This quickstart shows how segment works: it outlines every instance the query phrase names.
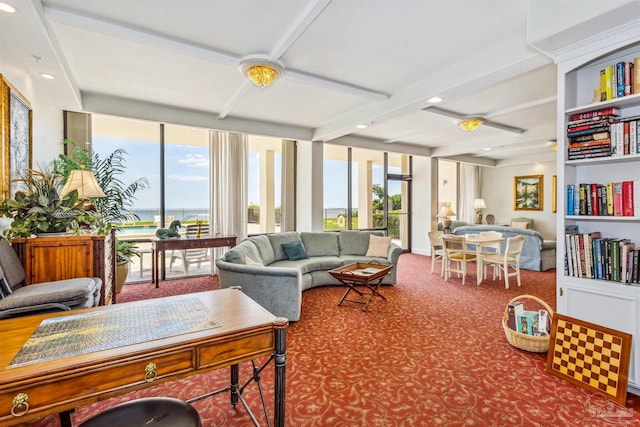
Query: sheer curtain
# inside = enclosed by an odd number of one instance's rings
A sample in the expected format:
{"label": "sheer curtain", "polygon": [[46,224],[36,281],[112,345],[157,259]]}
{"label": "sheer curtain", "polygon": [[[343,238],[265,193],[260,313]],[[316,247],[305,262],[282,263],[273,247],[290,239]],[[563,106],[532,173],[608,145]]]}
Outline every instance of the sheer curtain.
{"label": "sheer curtain", "polygon": [[280,231],[294,231],[296,226],[295,219],[295,141],[284,139],[282,143],[281,186],[281,208]]}
{"label": "sheer curtain", "polygon": [[474,199],[479,197],[480,181],[479,176],[480,170],[479,166],[462,163],[460,163],[459,196],[459,200],[457,216],[459,221],[464,221],[470,224],[475,224],[475,211],[473,205]]}
{"label": "sheer curtain", "polygon": [[[210,210],[212,220],[210,221],[211,233],[223,235],[236,235],[239,242],[247,236],[248,208],[248,174],[247,170],[248,160],[248,135],[211,130],[210,135],[210,151],[211,161],[210,178],[212,193]],[[214,259],[222,256],[227,248],[215,248],[214,253]],[[213,272],[215,274],[215,266],[212,262]]]}

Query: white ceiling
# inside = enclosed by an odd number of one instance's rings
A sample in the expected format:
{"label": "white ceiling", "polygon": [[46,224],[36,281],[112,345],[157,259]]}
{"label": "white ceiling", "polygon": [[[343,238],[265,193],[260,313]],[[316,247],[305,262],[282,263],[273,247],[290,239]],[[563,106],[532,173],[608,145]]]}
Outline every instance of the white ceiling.
{"label": "white ceiling", "polygon": [[[556,79],[553,61],[527,45],[527,0],[187,0],[2,0],[18,9],[14,15],[0,14],[3,67],[14,66],[36,75],[44,71],[56,75],[52,88],[60,108],[114,114],[108,105],[134,103],[138,109],[153,105],[194,112],[209,122],[211,127],[274,136],[368,146],[384,142],[387,150],[454,158],[494,166],[555,160],[555,153],[547,146],[556,135]],[[258,53],[284,65],[285,72],[270,88],[256,88],[238,71],[241,59]],[[445,99],[436,107],[523,129],[522,134],[484,126],[471,133],[460,130],[452,118],[430,112],[428,99],[436,95]],[[360,124],[368,124],[366,129],[355,128]]]}

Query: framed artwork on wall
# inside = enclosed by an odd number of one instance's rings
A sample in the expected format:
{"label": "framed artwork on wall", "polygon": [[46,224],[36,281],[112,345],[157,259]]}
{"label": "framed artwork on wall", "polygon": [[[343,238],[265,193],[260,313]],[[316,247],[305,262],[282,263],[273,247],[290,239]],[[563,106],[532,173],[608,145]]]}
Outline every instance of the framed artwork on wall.
{"label": "framed artwork on wall", "polygon": [[2,139],[0,143],[0,194],[2,198],[12,197],[16,190],[15,180],[21,176],[25,171],[32,168],[32,109],[28,100],[0,74],[0,116],[2,120]]}
{"label": "framed artwork on wall", "polygon": [[530,175],[526,176],[518,176],[514,177],[514,210],[543,210],[543,175]]}
{"label": "framed artwork on wall", "polygon": [[557,176],[553,174],[552,181],[552,213],[556,213],[557,207]]}

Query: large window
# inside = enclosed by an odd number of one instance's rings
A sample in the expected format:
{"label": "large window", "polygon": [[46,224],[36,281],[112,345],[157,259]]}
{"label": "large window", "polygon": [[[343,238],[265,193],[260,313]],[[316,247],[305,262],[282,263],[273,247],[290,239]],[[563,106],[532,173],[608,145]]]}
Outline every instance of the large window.
{"label": "large window", "polygon": [[249,205],[247,234],[271,233],[280,231],[281,209],[282,145],[282,139],[253,136],[249,136],[248,199]]}
{"label": "large window", "polygon": [[411,179],[410,156],[402,154],[388,153],[357,148],[347,148],[328,144],[324,144],[324,183],[324,230],[357,229],[383,229],[407,250],[410,246],[409,236],[410,218],[410,185]]}

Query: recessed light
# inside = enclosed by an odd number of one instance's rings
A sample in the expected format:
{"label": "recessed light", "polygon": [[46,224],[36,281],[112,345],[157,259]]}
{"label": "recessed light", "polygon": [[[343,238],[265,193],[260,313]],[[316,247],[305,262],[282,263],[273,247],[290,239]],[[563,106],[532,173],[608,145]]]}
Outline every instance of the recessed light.
{"label": "recessed light", "polygon": [[443,98],[436,96],[433,97],[429,99],[428,100],[429,103],[438,103],[444,100],[443,99]]}
{"label": "recessed light", "polygon": [[493,149],[491,147],[487,147],[482,149],[485,151],[490,151]]}
{"label": "recessed light", "polygon": [[363,129],[367,128],[367,125],[366,124],[360,124],[355,127],[359,129]]}
{"label": "recessed light", "polygon": [[15,8],[10,5],[6,3],[0,2],[0,11],[13,14],[14,13],[16,12]]}
{"label": "recessed light", "polygon": [[52,80],[56,78],[55,76],[47,73],[42,73],[41,76],[42,77],[46,79],[48,79]]}

